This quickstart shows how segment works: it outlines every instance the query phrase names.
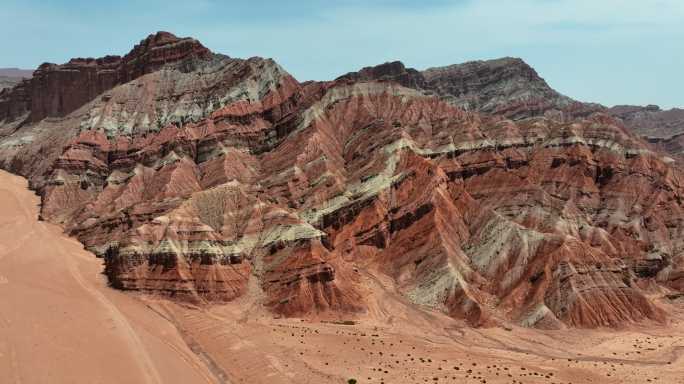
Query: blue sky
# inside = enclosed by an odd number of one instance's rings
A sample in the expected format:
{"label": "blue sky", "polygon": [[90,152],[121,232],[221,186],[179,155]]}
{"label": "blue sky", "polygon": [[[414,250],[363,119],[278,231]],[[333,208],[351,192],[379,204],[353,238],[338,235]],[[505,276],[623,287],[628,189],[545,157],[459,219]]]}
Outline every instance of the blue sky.
{"label": "blue sky", "polygon": [[196,37],[212,50],[235,57],[261,56],[274,58],[299,80],[324,80],[369,65],[396,60],[419,69],[473,60],[510,56],[521,57],[533,66],[555,89],[576,99],[607,104],[658,104],[664,107],[684,107],[684,0],[414,0],[327,0],[293,1],[281,0],[247,1],[189,0],[110,1],[54,0],[2,0],[0,16],[0,35],[4,37],[0,66],[34,68],[44,61],[62,63],[73,57],[96,57],[108,54],[125,54],[134,44],[153,31],[166,30],[181,36]]}

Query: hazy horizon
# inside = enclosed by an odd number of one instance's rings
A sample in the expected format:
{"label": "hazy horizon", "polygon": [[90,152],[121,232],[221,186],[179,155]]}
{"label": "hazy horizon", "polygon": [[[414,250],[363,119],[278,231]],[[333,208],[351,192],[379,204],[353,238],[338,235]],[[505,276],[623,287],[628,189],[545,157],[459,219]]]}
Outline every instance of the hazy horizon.
{"label": "hazy horizon", "polygon": [[[72,0],[58,0],[46,5],[35,0],[21,1],[9,0],[0,16],[0,32],[13,38],[7,40],[0,67],[34,69],[43,62],[63,63],[74,57],[99,57],[109,54],[123,55],[145,36],[160,30],[196,38],[213,51],[234,57],[271,56],[298,80],[328,80],[348,72],[389,61],[400,60],[408,67],[419,69],[508,56],[521,58],[533,67],[554,89],[577,100],[608,105],[639,105],[656,104],[665,109],[684,106],[681,94],[684,84],[680,71],[684,64],[683,35],[684,3],[673,0],[662,0],[646,4],[635,1],[606,0],[599,4],[586,0],[522,0],[513,4],[502,0],[487,1],[465,0],[430,0],[416,4],[406,0],[382,0],[376,1],[344,0],[331,5],[322,0],[302,1],[285,4],[269,0],[254,4],[202,0],[191,3],[153,0],[140,4],[127,0],[115,4]],[[17,34],[23,24],[35,26],[31,30]]]}

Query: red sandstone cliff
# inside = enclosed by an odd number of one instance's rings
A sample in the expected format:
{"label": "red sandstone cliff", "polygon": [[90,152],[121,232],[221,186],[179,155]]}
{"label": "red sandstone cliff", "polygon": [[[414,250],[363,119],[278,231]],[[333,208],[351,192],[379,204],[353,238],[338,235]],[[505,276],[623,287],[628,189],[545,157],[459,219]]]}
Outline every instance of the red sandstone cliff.
{"label": "red sandstone cliff", "polygon": [[144,39],[123,57],[111,56],[96,59],[90,58],[76,58],[63,65],[44,63],[34,72],[32,78],[24,81],[19,88],[6,90],[0,93],[0,121],[14,120],[29,112],[30,122],[37,122],[47,117],[63,117],[104,92],[120,84],[126,83],[140,76],[157,70],[166,64],[195,59],[206,59],[211,56],[211,52],[194,39],[177,37],[167,32],[159,32]]}
{"label": "red sandstone cliff", "polygon": [[[435,308],[479,326],[505,320],[538,327],[587,326],[618,326],[630,322],[666,320],[667,308],[657,297],[684,290],[684,256],[681,252],[684,208],[681,168],[625,129],[621,121],[542,88],[536,75],[516,62],[478,63],[421,73],[393,63],[348,74],[333,82],[300,84],[273,61],[259,58],[243,60],[214,55],[185,67],[152,58],[182,58],[167,34],[158,35],[164,56],[148,55],[147,43],[133,49],[138,60],[117,59],[129,80],[88,99],[60,119],[32,120],[22,124],[7,118],[0,128],[0,157],[5,167],[26,175],[42,195],[42,218],[58,223],[103,259],[112,286],[194,300],[232,300],[247,293],[280,314],[303,315],[322,312],[351,314],[370,310],[386,292],[402,294],[412,304]],[[540,86],[525,90],[519,78],[528,78]],[[33,92],[19,86],[14,92],[34,100]],[[502,81],[513,86],[496,88]]]}

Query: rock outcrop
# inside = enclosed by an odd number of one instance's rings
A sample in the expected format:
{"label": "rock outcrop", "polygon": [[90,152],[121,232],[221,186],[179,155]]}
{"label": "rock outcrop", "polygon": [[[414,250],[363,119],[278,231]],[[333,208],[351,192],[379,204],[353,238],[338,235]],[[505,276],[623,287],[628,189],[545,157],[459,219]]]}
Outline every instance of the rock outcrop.
{"label": "rock outcrop", "polygon": [[422,72],[411,68],[406,68],[402,62],[393,62],[365,68],[357,72],[352,72],[338,78],[339,81],[390,81],[440,97],[447,102],[465,110],[501,116],[515,120],[525,119],[530,117],[545,116],[559,120],[570,120],[589,116],[593,113],[604,111],[605,107],[595,104],[578,102],[553,90],[537,73],[534,69],[522,60],[517,58],[503,58],[493,60],[469,62],[442,67],[430,68]]}
{"label": "rock outcrop", "polygon": [[627,127],[636,134],[641,136],[658,148],[672,155],[676,158],[681,160],[684,150],[684,109],[675,108],[668,110],[663,110],[655,104],[643,107],[637,106],[616,106],[607,110],[611,115],[621,119]]}
{"label": "rock outcrop", "polygon": [[513,120],[542,115],[563,119],[568,119],[588,116],[592,113],[603,110],[601,105],[578,102],[553,90],[537,73],[534,69],[522,60],[517,58],[502,58],[493,60],[468,62],[466,63],[428,69],[422,72],[426,80],[428,88],[447,98],[452,103],[466,109],[504,116]]}
{"label": "rock outcrop", "polygon": [[8,90],[0,94],[0,121],[10,121],[20,118],[28,113],[31,122],[37,122],[47,117],[63,117],[74,111],[97,96],[117,85],[126,83],[142,75],[156,71],[164,65],[171,63],[181,63],[195,59],[206,59],[212,56],[211,52],[196,40],[188,38],[179,38],[167,32],[160,32],[149,36],[138,44],[126,56],[108,56],[96,59],[90,58],[76,58],[63,65],[45,63],[38,67],[31,79],[25,82],[17,89]]}
{"label": "rock outcrop", "polygon": [[107,90],[64,117],[23,123],[5,122],[0,128],[0,165],[28,176],[42,198],[42,218],[58,223],[106,262],[106,274],[114,287],[198,301],[222,301],[247,296],[284,315],[307,315],[324,312],[348,316],[370,310],[390,291],[419,306],[427,306],[480,326],[506,321],[537,327],[591,327],[666,320],[668,311],[653,296],[684,291],[684,191],[681,168],[624,128],[621,121],[597,110],[592,113],[561,95],[547,100],[542,86],[525,91],[520,78],[535,81],[539,76],[519,65],[512,69],[483,63],[421,73],[394,62],[346,75],[334,81],[300,83],[271,60],[256,58],[243,60],[214,55],[186,66],[168,63]]}
{"label": "rock outcrop", "polygon": [[397,83],[405,87],[417,89],[427,89],[427,83],[422,73],[412,68],[406,68],[404,64],[398,60],[394,62],[389,62],[372,67],[366,67],[357,72],[351,72],[339,77],[337,81],[353,83],[363,81],[387,81]]}

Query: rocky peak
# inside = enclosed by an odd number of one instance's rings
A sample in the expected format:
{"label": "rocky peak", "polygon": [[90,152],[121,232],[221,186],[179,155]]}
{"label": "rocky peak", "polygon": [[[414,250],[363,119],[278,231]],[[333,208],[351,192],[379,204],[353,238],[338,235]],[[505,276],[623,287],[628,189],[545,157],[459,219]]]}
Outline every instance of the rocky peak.
{"label": "rocky peak", "polygon": [[[457,95],[469,90],[464,88],[476,88],[477,80],[519,81],[525,79],[526,85],[549,94],[557,94],[533,68],[520,58],[505,57],[500,59],[474,61],[440,67],[429,68],[422,72],[428,82],[437,87],[443,87],[450,90],[449,94]],[[482,86],[490,85],[485,82],[480,82]]]}
{"label": "rocky peak", "polygon": [[493,114],[498,114],[515,120],[539,115],[552,114],[562,118],[568,114],[572,117],[585,116],[602,109],[597,105],[576,102],[552,89],[548,84],[533,68],[520,58],[506,57],[492,60],[467,62],[444,67],[430,68],[422,72],[428,88],[447,98],[450,102],[463,108]]}
{"label": "rocky peak", "polygon": [[480,60],[472,61],[440,67],[434,67],[426,69],[423,73],[428,79],[439,77],[441,74],[459,72],[465,73],[495,71],[503,71],[513,75],[523,75],[528,78],[543,82],[548,87],[544,81],[530,65],[520,58],[510,57],[504,57],[490,60]]}
{"label": "rocky peak", "polygon": [[356,72],[351,72],[339,77],[338,81],[352,82],[369,81],[391,81],[407,87],[437,94],[448,102],[466,110],[499,115],[515,120],[544,115],[561,119],[584,117],[604,109],[598,104],[581,103],[561,94],[550,87],[546,82],[533,68],[520,58],[506,57],[487,61],[475,61],[441,67],[430,68],[422,72],[411,68],[407,68],[399,61],[389,62],[372,67],[366,67]]}
{"label": "rocky peak", "polygon": [[146,39],[142,40],[140,45],[145,45],[154,47],[155,46],[160,46],[168,44],[172,44],[182,40],[173,34],[169,32],[165,31],[160,31],[149,35]]}
{"label": "rocky peak", "polygon": [[179,38],[168,32],[159,31],[155,34],[151,34],[134,47],[128,54],[123,57],[122,77],[127,81],[134,79],[144,74],[158,70],[162,66],[171,62],[177,62],[188,58],[197,59],[206,59],[211,57],[212,53],[197,40],[192,38]]}
{"label": "rocky peak", "polygon": [[184,37],[180,38],[169,32],[161,31],[149,35],[133,47],[122,59],[124,62],[141,61],[147,58],[162,58],[166,55],[173,53],[179,56],[206,56],[210,54],[210,50],[203,46],[198,40],[188,37]]}
{"label": "rocky peak", "polygon": [[183,62],[190,60],[208,60],[214,55],[198,41],[192,38],[180,38],[168,32],[157,32],[144,39],[123,57],[110,55],[99,58],[74,58],[63,64],[45,63],[39,66],[31,80],[20,89],[14,89],[0,95],[0,121],[12,121],[28,113],[31,122],[36,122],[48,117],[61,117],[65,116],[114,86],[128,82],[141,76],[158,70],[168,64]]}
{"label": "rocky peak", "polygon": [[336,80],[341,81],[351,82],[372,81],[392,81],[407,87],[420,89],[425,87],[425,81],[423,75],[418,71],[412,68],[406,68],[404,64],[400,61],[393,61],[370,67],[363,67],[360,71],[347,73]]}

